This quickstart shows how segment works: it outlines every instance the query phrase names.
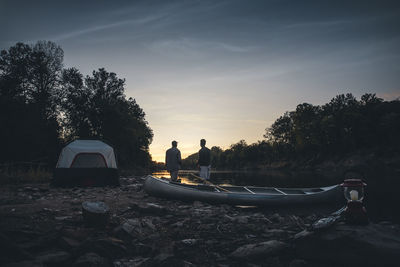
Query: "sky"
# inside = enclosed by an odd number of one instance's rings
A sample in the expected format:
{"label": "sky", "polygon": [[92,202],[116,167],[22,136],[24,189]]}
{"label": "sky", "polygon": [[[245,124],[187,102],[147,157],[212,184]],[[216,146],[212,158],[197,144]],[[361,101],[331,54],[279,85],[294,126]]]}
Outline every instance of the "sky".
{"label": "sky", "polygon": [[359,99],[364,93],[374,93],[386,100],[394,100],[400,96],[400,1],[323,1],[234,0],[222,1],[104,1],[98,0],[76,1],[37,1],[0,0],[0,49],[7,49],[17,42],[34,43],[40,40],[54,41],[64,49],[64,67],[77,67],[84,75],[90,75],[92,71],[104,67],[107,71],[116,73],[118,77],[126,79],[126,96],[134,98],[146,114],[146,119],[154,134],[150,150],[153,160],[164,162],[165,150],[169,148],[172,140],[176,140],[184,158],[198,151],[200,138],[206,138],[208,147],[219,146],[224,149],[243,139],[249,144],[262,140],[266,129],[286,111],[295,110],[297,105],[305,102],[315,105],[325,104],[338,94],[351,93]]}

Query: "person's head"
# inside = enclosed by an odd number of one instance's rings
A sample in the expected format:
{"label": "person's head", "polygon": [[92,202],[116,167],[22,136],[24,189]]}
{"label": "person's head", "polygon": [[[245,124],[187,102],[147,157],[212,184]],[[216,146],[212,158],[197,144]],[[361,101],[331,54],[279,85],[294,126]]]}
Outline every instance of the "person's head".
{"label": "person's head", "polygon": [[204,147],[206,144],[206,140],[205,139],[201,139],[200,142],[201,147]]}
{"label": "person's head", "polygon": [[172,141],[172,145],[173,147],[177,147],[177,141]]}

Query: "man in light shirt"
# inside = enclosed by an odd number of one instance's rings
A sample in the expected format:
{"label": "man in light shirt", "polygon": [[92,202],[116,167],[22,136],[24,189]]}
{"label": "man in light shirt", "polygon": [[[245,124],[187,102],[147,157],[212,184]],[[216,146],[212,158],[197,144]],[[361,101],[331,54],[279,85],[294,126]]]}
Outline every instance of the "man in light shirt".
{"label": "man in light shirt", "polygon": [[206,145],[206,141],[205,139],[201,139],[200,142],[201,148],[199,151],[199,157],[198,164],[200,168],[200,177],[204,179],[209,180],[210,176],[211,162],[211,151],[204,145]]}

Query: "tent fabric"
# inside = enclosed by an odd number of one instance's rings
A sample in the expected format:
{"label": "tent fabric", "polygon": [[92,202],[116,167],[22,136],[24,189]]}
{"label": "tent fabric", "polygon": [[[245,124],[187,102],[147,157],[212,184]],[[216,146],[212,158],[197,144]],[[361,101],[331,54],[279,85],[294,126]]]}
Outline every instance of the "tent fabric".
{"label": "tent fabric", "polygon": [[71,164],[71,168],[85,168],[89,167],[96,168],[107,168],[107,164],[102,154],[96,153],[80,153],[75,156],[75,158]]}
{"label": "tent fabric", "polygon": [[[104,167],[104,161],[107,168],[117,168],[117,166],[114,151],[112,147],[101,141],[97,140],[75,140],[64,147],[61,153],[57,164],[57,168],[83,168]],[[100,160],[103,160],[103,163],[100,163]]]}

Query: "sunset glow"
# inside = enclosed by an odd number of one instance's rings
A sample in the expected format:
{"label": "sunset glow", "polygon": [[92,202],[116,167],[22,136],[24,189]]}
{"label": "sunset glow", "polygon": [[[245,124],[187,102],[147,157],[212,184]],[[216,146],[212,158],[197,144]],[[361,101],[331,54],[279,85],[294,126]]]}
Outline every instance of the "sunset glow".
{"label": "sunset glow", "polygon": [[166,150],[170,147],[172,140],[177,140],[183,158],[198,151],[200,138],[206,138],[208,147],[218,146],[224,149],[243,139],[249,144],[262,140],[266,129],[286,111],[294,110],[298,104],[305,102],[317,105],[325,103],[338,94],[351,93],[358,98],[365,93],[374,93],[388,101],[400,96],[399,77],[400,40],[399,30],[393,25],[399,25],[398,9],[376,3],[362,4],[362,8],[353,1],[336,1],[322,6],[313,1],[250,1],[101,1],[44,2],[26,1],[23,9],[13,12],[20,4],[13,1],[1,1],[0,22],[8,27],[0,30],[0,49],[6,49],[18,41],[31,43],[40,40],[54,41],[63,48],[65,67],[76,67],[86,75],[102,67],[126,80],[126,96],[134,98],[146,114],[146,118],[155,135],[149,149],[153,160],[163,162]]}

